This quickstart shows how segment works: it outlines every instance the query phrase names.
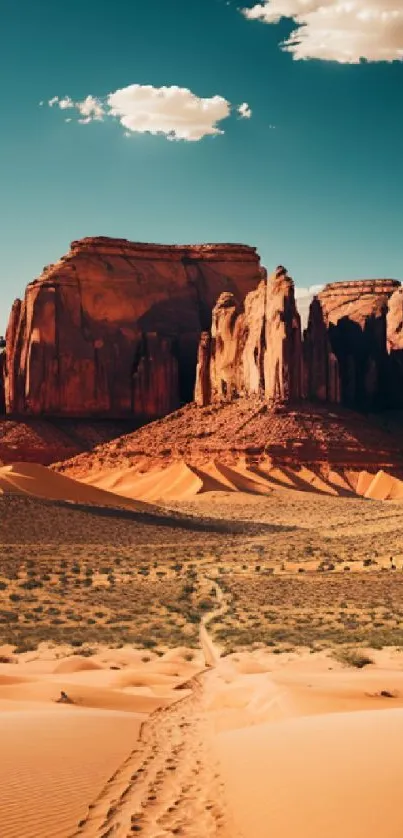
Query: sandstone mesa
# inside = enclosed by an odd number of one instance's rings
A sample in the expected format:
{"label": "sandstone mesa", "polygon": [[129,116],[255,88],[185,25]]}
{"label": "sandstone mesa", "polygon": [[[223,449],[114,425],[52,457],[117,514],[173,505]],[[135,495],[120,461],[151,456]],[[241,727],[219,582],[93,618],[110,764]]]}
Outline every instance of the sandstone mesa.
{"label": "sandstone mesa", "polygon": [[73,242],[69,253],[57,263],[46,268],[38,279],[28,285],[23,301],[14,302],[6,337],[5,394],[6,410],[8,414],[39,416],[108,416],[118,418],[135,415],[148,419],[166,414],[192,398],[197,349],[201,331],[210,328],[212,308],[221,292],[228,289],[242,300],[246,293],[254,288],[260,275],[259,259],[255,249],[240,245],[204,245],[188,247],[134,244],[127,241],[99,237]]}
{"label": "sandstone mesa", "polygon": [[270,403],[293,404],[302,400],[342,405],[358,411],[373,411],[403,406],[403,291],[398,281],[383,278],[329,284],[312,301],[306,330],[302,333],[292,279],[281,265],[268,279],[255,248],[240,244],[168,245],[143,244],[97,236],[73,242],[69,253],[27,286],[24,299],[14,302],[7,331],[5,351],[0,353],[0,411],[14,417],[27,417],[136,419],[138,424],[167,415],[194,399],[201,405],[234,399],[242,395],[260,395]]}

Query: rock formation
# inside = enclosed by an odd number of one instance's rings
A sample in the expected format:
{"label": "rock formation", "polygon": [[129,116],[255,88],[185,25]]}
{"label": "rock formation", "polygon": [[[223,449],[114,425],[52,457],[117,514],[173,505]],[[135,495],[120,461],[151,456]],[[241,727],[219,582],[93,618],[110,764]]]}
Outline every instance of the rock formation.
{"label": "rock formation", "polygon": [[397,281],[385,279],[334,283],[326,286],[312,302],[303,341],[292,280],[281,265],[268,280],[255,249],[242,245],[161,246],[99,237],[72,242],[70,252],[27,286],[24,300],[14,302],[7,332],[5,354],[0,346],[0,412],[16,417],[39,417],[132,418],[138,424],[168,414],[194,398],[200,406],[255,394],[271,403],[291,404],[302,399],[346,406],[364,411],[403,406],[403,290]]}
{"label": "rock formation", "polygon": [[387,342],[386,338],[388,301],[400,284],[394,280],[362,280],[346,282],[328,284],[313,302],[304,342],[306,396],[329,402],[340,402],[345,405],[360,410],[374,410],[389,406]]}
{"label": "rock formation", "polygon": [[45,268],[41,276],[27,287],[24,300],[14,303],[7,333],[5,395],[7,413],[17,415],[138,417],[148,419],[166,414],[192,398],[198,345],[201,331],[210,329],[212,309],[221,293],[228,292],[241,302],[255,286],[260,276],[259,258],[255,249],[241,245],[164,246],[132,243],[125,240],[102,238],[88,238],[72,243],[70,252],[57,263]]}
{"label": "rock formation", "polygon": [[267,398],[287,402],[299,400],[302,394],[302,367],[301,324],[295,301],[294,290],[294,284],[284,268],[280,266],[268,282],[266,299],[265,320],[264,372],[265,394]]}
{"label": "rock formation", "polygon": [[403,287],[399,286],[394,292],[390,298],[388,303],[387,322],[387,348],[389,353],[398,352],[403,351]]}
{"label": "rock formation", "polygon": [[255,290],[247,295],[242,306],[229,292],[221,295],[213,311],[211,336],[204,334],[199,350],[195,397],[199,405],[206,405],[212,401],[229,400],[244,394],[261,394],[270,402],[288,403],[299,399],[302,394],[302,358],[300,321],[295,302],[293,281],[281,265],[269,280],[263,279]]}
{"label": "rock formation", "polygon": [[399,287],[392,295],[389,300],[387,318],[387,340],[388,362],[388,378],[387,382],[389,398],[389,406],[403,408],[403,287]]}
{"label": "rock formation", "polygon": [[0,415],[3,415],[5,412],[5,390],[4,386],[5,374],[5,363],[6,359],[5,352],[5,342],[4,338],[0,335]]}

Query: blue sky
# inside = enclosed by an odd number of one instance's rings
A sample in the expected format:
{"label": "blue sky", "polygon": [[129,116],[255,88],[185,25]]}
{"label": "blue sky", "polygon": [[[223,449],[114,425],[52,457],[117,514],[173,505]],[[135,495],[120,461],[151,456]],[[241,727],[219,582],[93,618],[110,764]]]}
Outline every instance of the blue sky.
{"label": "blue sky", "polygon": [[[0,329],[5,326],[11,302],[42,269],[68,250],[70,240],[89,235],[106,235],[161,242],[239,241],[257,246],[267,269],[284,263],[299,286],[370,276],[403,277],[403,154],[403,62],[403,39],[403,13],[400,0],[353,0],[342,19],[334,11],[336,0],[308,0],[308,14],[302,15],[303,0],[272,0],[258,4],[244,0],[250,14],[241,14],[238,3],[231,0],[87,0],[0,0],[0,76],[2,109],[0,214],[1,220]],[[288,51],[280,46],[296,31],[305,33],[293,47],[293,34]],[[244,104],[251,108],[241,115],[236,108]],[[145,133],[148,123],[161,134]],[[178,86],[180,93],[159,89]]]}

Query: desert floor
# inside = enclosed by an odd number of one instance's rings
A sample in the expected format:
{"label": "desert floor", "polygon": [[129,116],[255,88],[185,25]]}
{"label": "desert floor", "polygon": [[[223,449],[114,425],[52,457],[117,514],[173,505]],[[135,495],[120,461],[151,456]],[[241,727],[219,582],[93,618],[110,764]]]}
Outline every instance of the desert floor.
{"label": "desert floor", "polygon": [[[110,507],[10,493],[1,496],[0,645],[0,785],[1,835],[5,838],[67,838],[71,836],[172,836],[240,838],[323,838],[400,837],[403,833],[401,747],[403,728],[403,504],[280,489],[269,496],[209,492],[186,501],[170,501],[158,507]],[[58,704],[62,690],[71,701]]]}

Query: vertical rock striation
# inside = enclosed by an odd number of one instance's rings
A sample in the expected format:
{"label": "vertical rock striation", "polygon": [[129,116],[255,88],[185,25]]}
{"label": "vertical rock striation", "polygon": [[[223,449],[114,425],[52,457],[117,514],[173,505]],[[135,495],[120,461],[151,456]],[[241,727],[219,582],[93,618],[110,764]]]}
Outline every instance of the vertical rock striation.
{"label": "vertical rock striation", "polygon": [[241,245],[164,246],[132,243],[121,239],[89,238],[72,243],[70,252],[57,263],[46,268],[39,278],[27,286],[24,300],[14,303],[7,333],[5,395],[7,412],[14,415],[89,416],[154,418],[175,410],[182,402],[192,400],[198,343],[202,331],[210,329],[212,308],[222,292],[232,293],[239,302],[255,287],[260,275],[259,258],[255,249]]}
{"label": "vertical rock striation", "polygon": [[388,301],[400,284],[395,280],[381,279],[340,282],[327,285],[312,304],[310,318],[306,335],[308,362],[309,395],[330,402],[340,402],[344,405],[359,410],[378,410],[388,406],[390,401],[388,390],[387,324]]}
{"label": "vertical rock striation", "polygon": [[302,353],[300,320],[295,303],[293,282],[283,267],[279,267],[269,280],[263,279],[255,290],[247,295],[242,305],[230,293],[222,294],[213,311],[211,336],[204,335],[199,351],[195,397],[197,402],[204,405],[215,401],[230,400],[241,395],[261,394],[269,401],[287,403],[299,400],[302,393]]}
{"label": "vertical rock striation", "polygon": [[302,361],[301,324],[295,301],[293,280],[289,277],[285,268],[279,266],[268,281],[266,298],[265,321],[264,374],[265,394],[268,399],[285,403],[296,401],[302,397]]}

